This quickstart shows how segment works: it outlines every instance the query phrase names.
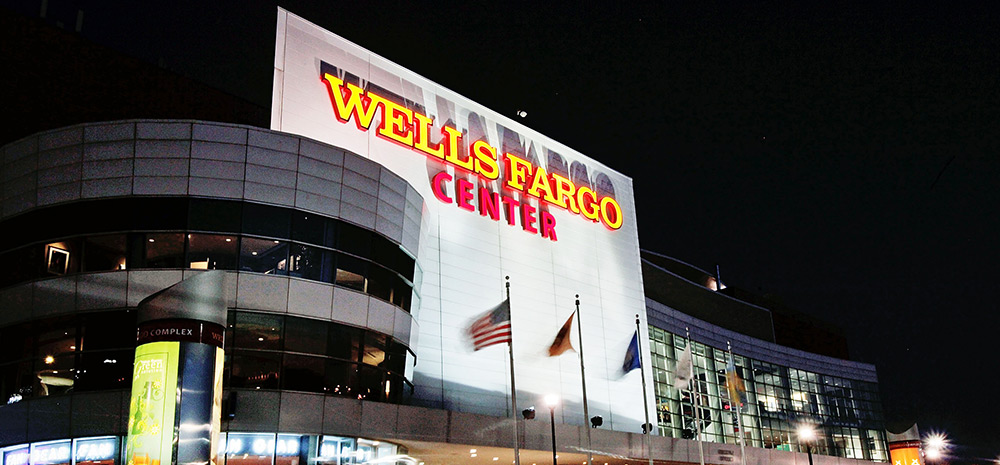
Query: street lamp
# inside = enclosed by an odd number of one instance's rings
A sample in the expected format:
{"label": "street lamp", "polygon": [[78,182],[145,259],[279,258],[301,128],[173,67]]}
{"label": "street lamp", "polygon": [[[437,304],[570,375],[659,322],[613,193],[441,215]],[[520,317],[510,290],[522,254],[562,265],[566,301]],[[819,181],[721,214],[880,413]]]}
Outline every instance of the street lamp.
{"label": "street lamp", "polygon": [[924,442],[924,452],[925,458],[929,461],[937,461],[943,458],[950,445],[946,435],[942,433],[932,433],[925,437]]}
{"label": "street lamp", "polygon": [[554,417],[554,408],[559,404],[559,397],[553,394],[545,395],[544,401],[550,410],[551,431],[552,441],[552,445],[553,465],[557,465],[556,440]]}
{"label": "street lamp", "polygon": [[798,437],[801,442],[805,442],[807,446],[807,450],[809,465],[813,465],[812,450],[812,444],[815,440],[817,436],[815,428],[812,425],[804,424],[798,427],[797,432]]}

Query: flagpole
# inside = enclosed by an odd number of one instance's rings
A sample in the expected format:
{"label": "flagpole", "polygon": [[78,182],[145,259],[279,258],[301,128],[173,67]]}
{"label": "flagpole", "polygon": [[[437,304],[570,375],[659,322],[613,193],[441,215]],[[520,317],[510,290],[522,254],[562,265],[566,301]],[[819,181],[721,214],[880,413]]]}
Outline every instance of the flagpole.
{"label": "flagpole", "polygon": [[642,362],[642,357],[641,342],[638,337],[640,333],[640,321],[639,316],[637,313],[635,321],[636,325],[636,337],[638,345],[639,366],[642,380],[642,385],[645,421],[643,428],[646,432],[647,438],[647,451],[649,465],[653,465],[652,452],[652,442],[651,438],[652,434],[652,429],[649,421],[648,402],[646,392],[645,368]]}
{"label": "flagpole", "polygon": [[[519,441],[520,437],[518,417],[520,413],[517,408],[516,401],[516,389],[514,371],[514,358],[512,344],[512,336],[508,343],[510,366],[510,371],[512,395],[511,398],[512,404],[515,436],[514,437],[514,465],[520,465],[519,446]],[[509,305],[510,301],[510,289],[509,276],[505,276],[506,297]],[[512,323],[511,325],[511,336],[512,334]],[[511,316],[511,324],[513,319]]]}
{"label": "flagpole", "polygon": [[699,448],[700,465],[705,465],[703,442],[701,437],[700,384],[694,370],[694,353],[689,328],[685,327],[688,346],[692,353],[690,360],[692,380],[695,381],[695,392],[692,392],[689,387],[689,394],[691,397],[695,412],[695,428],[696,438]]}
{"label": "flagpole", "polygon": [[[737,428],[739,428],[739,435],[741,455],[741,464],[746,465],[745,450],[744,429],[741,423],[741,410],[742,402],[737,394],[737,399],[730,399],[730,404],[731,410],[736,417],[737,423]],[[735,359],[733,355],[730,342],[727,340],[727,350],[729,358],[733,365],[735,371]],[[732,397],[732,393],[737,390],[733,389],[730,389],[730,397]],[[727,376],[727,382],[731,382],[730,381]],[[740,376],[736,372],[735,376]],[[735,411],[733,409],[735,404]]]}
{"label": "flagpole", "polygon": [[580,305],[579,294],[576,294],[576,301],[575,299],[579,344],[579,353],[583,398],[583,406],[585,418],[584,426],[587,430],[587,465],[592,465],[592,452],[591,427],[589,423],[590,419],[588,405],[585,374],[583,348],[582,329],[582,321],[580,317]]}

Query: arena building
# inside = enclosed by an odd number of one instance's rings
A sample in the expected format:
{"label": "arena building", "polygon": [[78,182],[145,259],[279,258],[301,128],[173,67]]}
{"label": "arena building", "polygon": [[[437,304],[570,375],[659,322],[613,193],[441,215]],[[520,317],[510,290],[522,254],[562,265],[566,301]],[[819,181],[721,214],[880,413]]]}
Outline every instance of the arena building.
{"label": "arena building", "polygon": [[[631,179],[568,147],[279,9],[271,128],[190,120],[127,120],[78,124],[37,133],[2,146],[0,222],[7,238],[0,253],[8,265],[0,274],[0,436],[3,465],[142,465],[125,452],[124,441],[139,420],[132,405],[138,305],[147,298],[199,275],[222,273],[225,329],[221,437],[213,441],[214,462],[235,465],[295,465],[301,462],[471,464],[506,461],[547,462],[554,447],[562,461],[697,463],[852,463],[887,460],[874,367],[783,345],[772,311],[725,295],[689,276],[704,272],[640,250]],[[504,302],[509,305],[512,344],[472,350],[468,330],[474,319]],[[725,386],[728,341],[746,390],[741,427],[735,424]],[[686,328],[692,333],[694,390],[676,390],[672,384]],[[546,415],[521,420],[523,408],[542,405],[544,395],[557,394],[552,437]],[[572,314],[573,351],[550,357],[548,349]],[[641,369],[623,373],[623,360],[636,334],[642,356]],[[814,423],[821,437],[807,444],[793,434],[799,423]],[[653,434],[642,434],[648,411]]]}

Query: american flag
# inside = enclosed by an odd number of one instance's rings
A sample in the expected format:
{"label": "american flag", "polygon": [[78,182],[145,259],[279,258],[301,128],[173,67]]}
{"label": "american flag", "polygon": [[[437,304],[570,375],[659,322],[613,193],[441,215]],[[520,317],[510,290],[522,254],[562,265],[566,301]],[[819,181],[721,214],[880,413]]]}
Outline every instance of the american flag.
{"label": "american flag", "polygon": [[506,300],[497,306],[476,319],[468,329],[468,333],[472,340],[475,351],[496,344],[511,342],[511,329],[509,300]]}

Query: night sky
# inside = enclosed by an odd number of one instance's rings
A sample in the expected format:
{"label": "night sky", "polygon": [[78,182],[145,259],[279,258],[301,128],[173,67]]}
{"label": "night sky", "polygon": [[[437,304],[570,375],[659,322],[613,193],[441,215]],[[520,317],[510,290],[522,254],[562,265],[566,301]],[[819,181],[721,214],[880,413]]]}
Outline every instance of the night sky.
{"label": "night sky", "polygon": [[[483,5],[476,2],[426,3],[285,1],[282,7],[509,117],[524,109],[523,123],[633,178],[642,246],[709,270],[719,264],[724,283],[779,298],[791,307],[841,326],[848,336],[852,359],[877,365],[889,424],[918,422],[922,432],[947,431],[962,462],[1000,455],[1000,358],[995,347],[1000,320],[995,268],[1000,259],[1000,193],[1000,20],[997,8],[960,3],[860,2],[775,2],[619,3],[592,4],[535,2]],[[276,2],[159,2],[48,1],[51,9],[84,9],[83,37],[270,107]],[[40,2],[0,3],[37,16]]]}

